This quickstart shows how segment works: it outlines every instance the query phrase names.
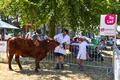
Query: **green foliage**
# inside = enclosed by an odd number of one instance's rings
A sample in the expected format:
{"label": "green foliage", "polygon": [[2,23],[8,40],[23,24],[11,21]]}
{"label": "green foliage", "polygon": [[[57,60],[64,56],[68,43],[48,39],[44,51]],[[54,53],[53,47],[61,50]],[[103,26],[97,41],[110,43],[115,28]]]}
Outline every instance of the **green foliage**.
{"label": "green foliage", "polygon": [[120,24],[119,3],[119,1],[117,0],[0,0],[0,11],[5,13],[3,14],[6,16],[10,15],[9,16],[14,19],[15,19],[16,15],[19,15],[21,26],[25,25],[29,22],[37,25],[37,28],[40,28],[41,25],[46,24],[52,22],[51,24],[57,24],[58,26],[63,25],[64,25],[64,27],[68,29],[72,29],[72,31],[76,31],[76,28],[79,27],[80,27],[79,31],[94,33],[100,29],[96,27],[98,27],[99,26],[100,22],[100,15],[103,14],[117,14],[118,16],[118,24]]}

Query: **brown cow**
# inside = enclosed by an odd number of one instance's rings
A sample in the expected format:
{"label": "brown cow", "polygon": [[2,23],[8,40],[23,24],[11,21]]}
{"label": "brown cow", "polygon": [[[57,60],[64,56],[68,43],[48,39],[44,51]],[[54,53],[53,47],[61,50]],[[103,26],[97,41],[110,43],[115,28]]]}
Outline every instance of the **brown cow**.
{"label": "brown cow", "polygon": [[54,40],[46,40],[42,41],[36,40],[37,41],[33,40],[29,40],[21,38],[17,37],[19,38],[11,37],[13,38],[9,38],[7,42],[8,44],[8,48],[7,46],[9,54],[8,60],[9,58],[9,69],[12,70],[11,65],[11,61],[13,57],[14,53],[15,55],[15,59],[17,63],[18,64],[20,69],[22,69],[22,65],[21,67],[19,60],[19,56],[26,57],[36,58],[35,59],[35,64],[36,66],[35,71],[38,72],[38,68],[40,68],[39,65],[39,61],[46,57],[47,53],[52,50],[57,46],[60,44]]}

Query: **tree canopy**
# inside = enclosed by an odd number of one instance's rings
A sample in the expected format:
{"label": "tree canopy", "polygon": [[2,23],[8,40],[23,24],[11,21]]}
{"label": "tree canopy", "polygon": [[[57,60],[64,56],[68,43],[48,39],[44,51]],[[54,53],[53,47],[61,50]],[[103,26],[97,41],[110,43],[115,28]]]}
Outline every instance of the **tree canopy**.
{"label": "tree canopy", "polygon": [[[4,13],[5,16],[10,16],[11,18],[15,18],[17,14],[18,15],[20,19],[21,27],[29,22],[37,25],[37,28],[40,25],[49,23],[50,25],[51,30],[51,34],[53,31],[54,32],[55,24],[59,26],[60,25],[64,25],[64,27],[68,29],[72,29],[72,31],[76,31],[76,30],[78,27],[80,31],[87,32],[95,33],[99,28],[98,27],[100,23],[100,15],[103,14],[117,14],[118,16],[118,24],[120,24],[120,20],[119,15],[120,17],[119,10],[119,0],[0,0],[0,11]],[[53,37],[54,33],[52,35]]]}

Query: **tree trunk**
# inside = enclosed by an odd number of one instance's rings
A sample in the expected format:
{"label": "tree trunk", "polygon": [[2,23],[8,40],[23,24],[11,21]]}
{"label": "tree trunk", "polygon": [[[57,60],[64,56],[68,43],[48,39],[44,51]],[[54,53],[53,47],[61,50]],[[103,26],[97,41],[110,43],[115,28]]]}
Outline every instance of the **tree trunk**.
{"label": "tree trunk", "polygon": [[43,33],[46,34],[46,27],[44,23],[44,29],[43,27],[44,31]]}
{"label": "tree trunk", "polygon": [[63,31],[63,25],[61,27],[62,29],[62,33]]}
{"label": "tree trunk", "polygon": [[48,24],[47,23],[48,27],[48,34],[50,37],[50,25]]}
{"label": "tree trunk", "polygon": [[3,22],[3,12],[1,12],[1,19]]}
{"label": "tree trunk", "polygon": [[56,34],[59,34],[59,29],[57,25],[56,26]]}
{"label": "tree trunk", "polygon": [[[4,29],[2,27],[1,32],[1,37],[3,41],[4,39]],[[1,19],[3,22],[3,14],[2,16],[3,12],[2,11],[1,15]]]}
{"label": "tree trunk", "polygon": [[55,22],[51,20],[50,23],[50,36],[52,39],[55,35]]}
{"label": "tree trunk", "polygon": [[4,29],[1,29],[1,35],[3,42],[4,40]]}

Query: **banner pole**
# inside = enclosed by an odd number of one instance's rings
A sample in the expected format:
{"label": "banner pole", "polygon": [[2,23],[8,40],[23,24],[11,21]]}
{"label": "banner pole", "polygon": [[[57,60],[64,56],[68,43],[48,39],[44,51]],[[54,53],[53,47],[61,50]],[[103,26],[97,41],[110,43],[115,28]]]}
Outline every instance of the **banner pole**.
{"label": "banner pole", "polygon": [[[114,43],[113,56],[113,68],[114,80],[115,78],[116,74],[115,76],[116,68],[115,70],[116,64],[115,60],[116,62],[115,57],[116,59],[115,54],[116,41],[116,35],[117,23],[117,16],[116,14],[116,19],[115,30]],[[117,73],[117,75],[118,75],[118,74]]]}

